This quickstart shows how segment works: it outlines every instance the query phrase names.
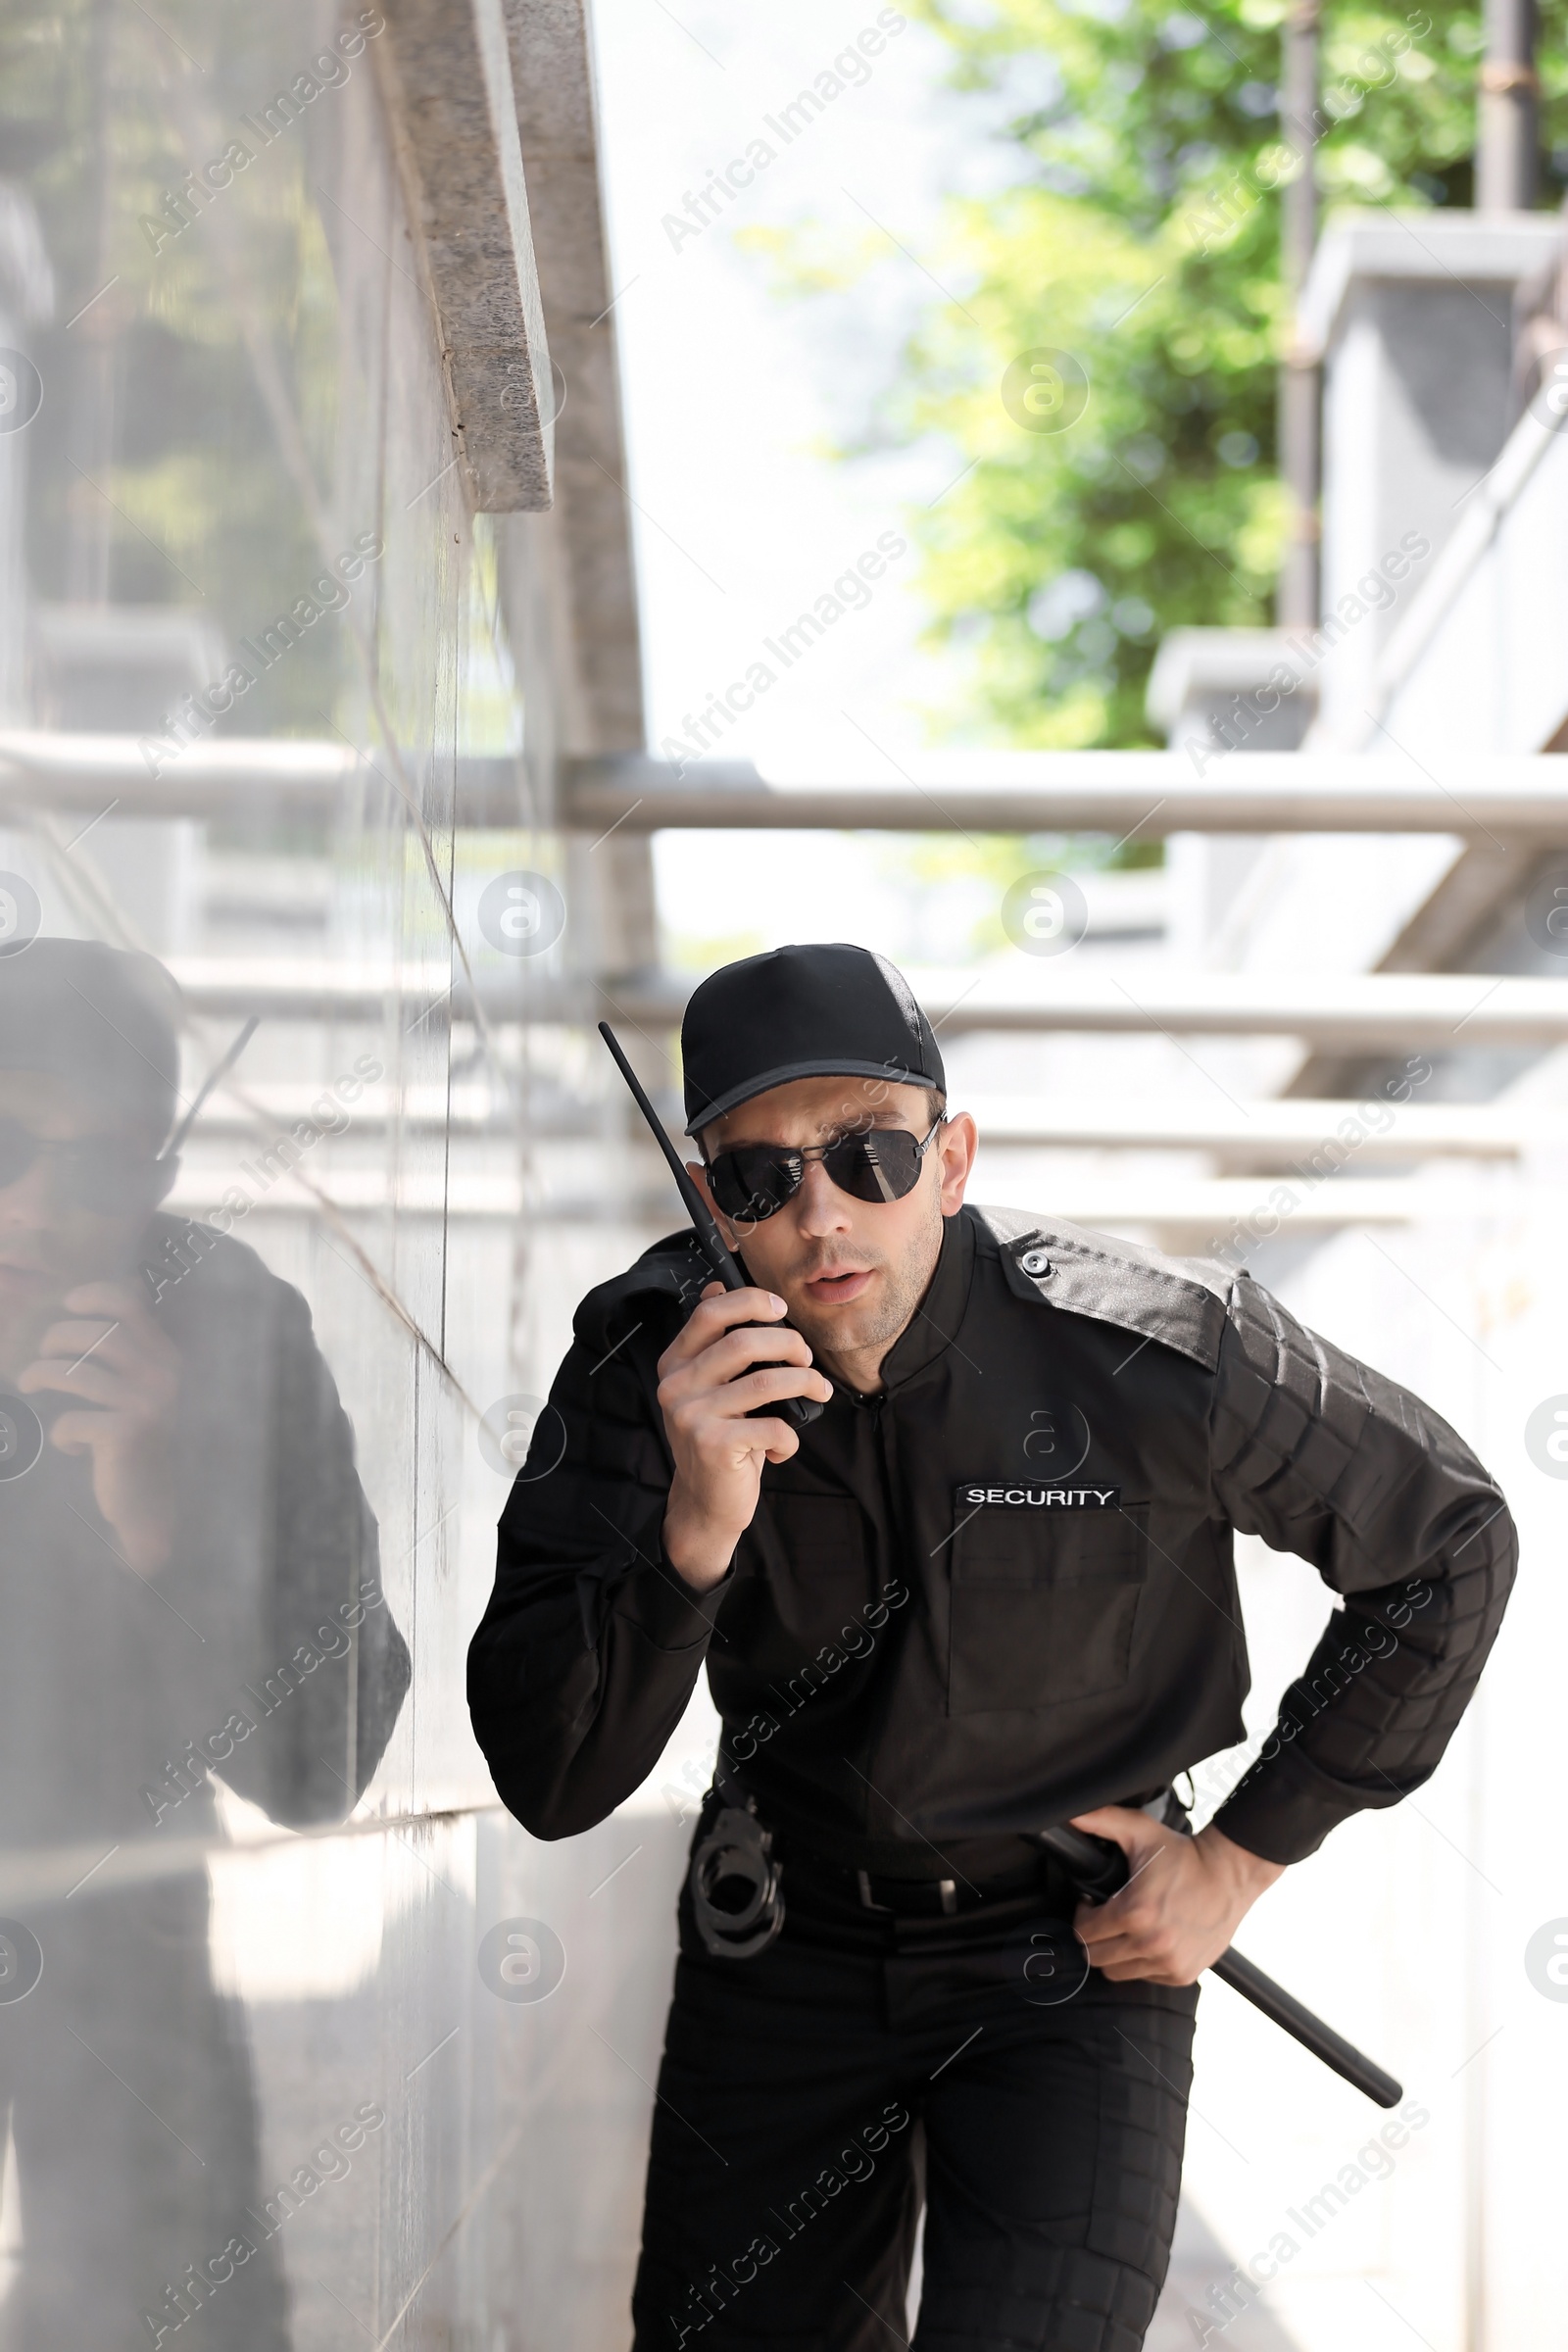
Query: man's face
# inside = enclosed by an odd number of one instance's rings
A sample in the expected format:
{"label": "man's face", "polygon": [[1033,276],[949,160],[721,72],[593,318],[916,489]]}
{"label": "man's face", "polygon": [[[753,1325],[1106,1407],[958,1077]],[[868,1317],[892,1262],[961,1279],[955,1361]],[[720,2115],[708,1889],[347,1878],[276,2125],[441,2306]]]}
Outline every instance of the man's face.
{"label": "man's face", "polygon": [[[736,1225],[715,1210],[721,1230],[758,1284],[783,1297],[792,1321],[816,1352],[842,1359],[866,1350],[884,1352],[910,1320],[929,1283],[940,1250],[944,1217],[957,1213],[972,1163],[977,1136],[971,1119],[961,1113],[938,1128],[911,1193],[894,1201],[864,1202],[839,1190],[817,1159],[808,1160],[803,1186],[784,1206],[762,1221]],[[923,1089],[849,1077],[795,1080],[759,1096],[706,1128],[703,1139],[710,1159],[740,1145],[819,1146],[867,1127],[905,1129],[920,1140],[932,1124]],[[711,1204],[703,1169],[692,1167]]]}
{"label": "man's face", "polygon": [[[121,1276],[130,1268],[149,1215],[167,1186],[167,1173],[155,1170],[155,1148],[145,1127],[131,1115],[104,1108],[53,1074],[0,1071],[0,1347],[49,1320],[63,1296],[87,1281]],[[31,1144],[29,1162],[6,1181],[8,1170]]]}

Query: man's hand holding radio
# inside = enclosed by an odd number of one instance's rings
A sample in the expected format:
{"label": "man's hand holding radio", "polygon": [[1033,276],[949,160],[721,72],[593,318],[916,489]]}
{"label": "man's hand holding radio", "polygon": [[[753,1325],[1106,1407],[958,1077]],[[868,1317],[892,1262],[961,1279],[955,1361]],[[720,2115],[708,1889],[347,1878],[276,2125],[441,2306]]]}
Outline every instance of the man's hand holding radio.
{"label": "man's hand holding radio", "polygon": [[141,1283],[106,1281],[80,1285],[66,1295],[61,1315],[41,1336],[37,1358],[23,1371],[17,1385],[22,1394],[59,1393],[73,1403],[54,1423],[50,1442],[63,1453],[89,1457],[96,1508],[119,1542],[125,1564],[138,1574],[152,1574],[170,1561],[173,1532],[172,1435],[181,1369],[178,1352],[152,1313]]}
{"label": "man's hand holding radio", "polygon": [[762,1464],[789,1459],[799,1449],[799,1435],[782,1417],[746,1418],[752,1411],[791,1396],[831,1397],[831,1383],[811,1366],[811,1352],[805,1339],[794,1329],[772,1329],[787,1313],[783,1298],[756,1288],[727,1292],[716,1282],[708,1286],[688,1322],[660,1359],[658,1397],[676,1465],[662,1531],[666,1555],[688,1585],[706,1592],[723,1580],[737,1544],[756,1513]]}

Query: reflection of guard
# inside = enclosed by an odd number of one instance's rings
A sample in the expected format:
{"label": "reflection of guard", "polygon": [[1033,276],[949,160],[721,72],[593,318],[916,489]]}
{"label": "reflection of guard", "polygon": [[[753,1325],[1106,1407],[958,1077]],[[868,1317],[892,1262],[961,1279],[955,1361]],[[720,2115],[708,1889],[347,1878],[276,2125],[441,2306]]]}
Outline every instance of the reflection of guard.
{"label": "reflection of guard", "polygon": [[[682,1034],[688,1114],[710,1199],[754,1286],[696,1305],[710,1266],[693,1234],[673,1234],[582,1301],[551,1399],[566,1435],[558,1468],[515,1483],[503,1517],[496,1590],[469,1657],[472,1716],[502,1798],[537,1835],[565,1838],[600,1822],[653,1770],[706,1665],[722,1726],[718,1773],[696,1830],[652,2144],[635,2315],[638,2352],[684,2342],[726,2352],[767,2341],[860,2352],[905,2334],[904,2295],[923,2192],[924,2275],[917,2346],[1137,2352],[1165,2274],[1179,2185],[1197,1986],[1255,1892],[1356,1810],[1395,1802],[1435,1770],[1495,1632],[1513,1570],[1514,1533],[1495,1483],[1423,1403],[1307,1331],[1250,1278],[1022,1214],[964,1204],[974,1122],[948,1112],[937,1043],[901,974],[855,947],[795,947],[727,966],[695,991]],[[1248,1668],[1232,1556],[1237,1528],[1315,1563],[1338,1603],[1255,1765],[1198,1838],[1181,1837],[1170,1783],[1242,1738]],[[1080,1862],[1042,1841],[1083,1818],[1140,1867],[1098,1912],[1077,1909]],[[1175,1887],[1168,1965],[1148,1891]],[[810,1398],[819,1416],[792,1428],[782,1405]],[[1190,1896],[1216,1888],[1220,1927]]]}
{"label": "reflection of guard", "polygon": [[[355,1471],[352,1435],[302,1298],[239,1243],[159,1211],[178,1163],[160,1154],[175,1102],[177,996],[160,965],[91,943],[41,939],[0,963],[0,1383],[5,1420],[36,1441],[23,1476],[0,1462],[0,1897],[41,1948],[41,1979],[19,2005],[0,1984],[0,2099],[9,2104],[24,2218],[22,2270],[5,2312],[25,2347],[105,2346],[170,2339],[205,2352],[279,2352],[288,2339],[280,2265],[245,2208],[260,2205],[255,2103],[241,2020],[212,1984],[203,1845],[220,1838],[214,1775],[277,1821],[297,1826],[346,1815],[380,1757],[408,1682],[408,1654],[381,1593],[375,1526]],[[210,2321],[183,2274],[215,2260],[228,2266]],[[6,1865],[25,1898],[5,1895]]]}
{"label": "reflection of guard", "polygon": [[40,1459],[44,1441],[43,1425],[24,1399],[8,1391],[0,1391],[0,1482],[24,1477]]}

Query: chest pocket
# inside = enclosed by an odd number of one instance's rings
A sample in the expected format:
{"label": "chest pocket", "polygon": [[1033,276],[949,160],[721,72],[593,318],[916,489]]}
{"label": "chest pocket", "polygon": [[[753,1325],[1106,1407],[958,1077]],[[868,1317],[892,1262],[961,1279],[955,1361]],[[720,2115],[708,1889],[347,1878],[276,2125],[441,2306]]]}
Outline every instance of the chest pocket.
{"label": "chest pocket", "polygon": [[1147,1571],[1147,1543],[1139,1512],[981,1509],[958,1531],[954,1544],[949,1688],[949,1715],[1045,1708],[1114,1690],[1128,1679],[1136,1616]]}

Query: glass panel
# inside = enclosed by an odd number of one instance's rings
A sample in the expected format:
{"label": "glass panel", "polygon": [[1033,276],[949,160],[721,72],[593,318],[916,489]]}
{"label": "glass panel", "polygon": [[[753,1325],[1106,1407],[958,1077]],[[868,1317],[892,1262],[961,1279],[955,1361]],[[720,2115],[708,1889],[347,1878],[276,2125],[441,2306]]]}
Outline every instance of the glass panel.
{"label": "glass panel", "polygon": [[[669,1910],[681,1825],[662,1806],[631,1889],[581,1907],[635,1838],[619,1822],[556,1858],[500,1814],[466,1723],[463,1652],[493,1574],[495,1516],[578,1293],[635,1253],[625,1223],[605,1218],[604,1081],[582,1039],[523,1017],[566,968],[560,840],[522,825],[522,702],[501,606],[536,588],[524,525],[466,511],[423,270],[409,233],[379,80],[390,42],[379,11],[213,0],[3,0],[0,21],[0,2344],[32,2347],[428,2345],[602,2342],[623,2325],[642,2142],[673,1934],[620,1984],[514,1983],[532,1918],[562,1936]],[[488,756],[520,813],[516,830],[454,831],[460,767]],[[582,2202],[592,2116],[612,2120],[625,2160]],[[547,737],[554,678],[543,669],[527,700]],[[495,1931],[514,1976],[480,1961]]]}

